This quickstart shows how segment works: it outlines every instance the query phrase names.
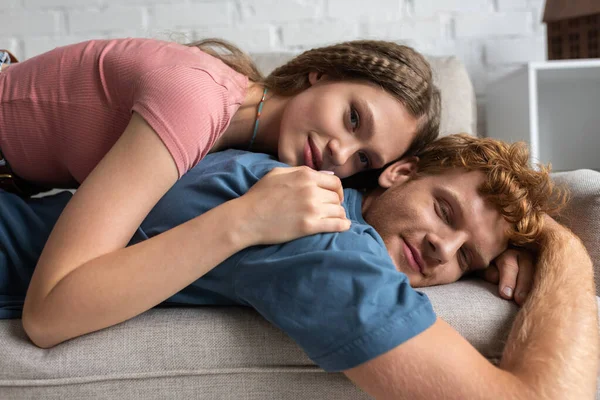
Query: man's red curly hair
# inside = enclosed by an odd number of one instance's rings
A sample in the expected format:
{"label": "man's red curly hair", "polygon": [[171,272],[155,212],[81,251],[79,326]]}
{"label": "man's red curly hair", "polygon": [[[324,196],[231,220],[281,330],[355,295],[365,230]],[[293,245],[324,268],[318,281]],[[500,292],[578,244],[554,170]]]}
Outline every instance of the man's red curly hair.
{"label": "man's red curly hair", "polygon": [[479,191],[489,202],[497,207],[506,220],[511,223],[511,230],[508,234],[511,242],[518,246],[533,242],[539,237],[543,224],[543,214],[555,215],[565,204],[568,198],[568,192],[564,188],[555,186],[549,175],[552,166],[537,165],[537,169],[531,166],[529,160],[530,156],[528,147],[524,142],[508,143],[490,138],[480,138],[465,134],[455,134],[440,138],[429,144],[418,154],[417,176],[439,174],[453,168],[463,168],[469,171],[482,171],[487,178]]}

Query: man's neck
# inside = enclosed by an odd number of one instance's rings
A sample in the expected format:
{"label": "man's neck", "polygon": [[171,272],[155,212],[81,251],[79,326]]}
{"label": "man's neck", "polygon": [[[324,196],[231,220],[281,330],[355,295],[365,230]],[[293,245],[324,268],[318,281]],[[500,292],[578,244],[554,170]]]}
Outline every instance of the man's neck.
{"label": "man's neck", "polygon": [[386,190],[382,189],[384,188],[378,187],[377,188],[368,190],[368,191],[363,194],[361,209],[362,215],[365,216],[373,202],[374,201]]}

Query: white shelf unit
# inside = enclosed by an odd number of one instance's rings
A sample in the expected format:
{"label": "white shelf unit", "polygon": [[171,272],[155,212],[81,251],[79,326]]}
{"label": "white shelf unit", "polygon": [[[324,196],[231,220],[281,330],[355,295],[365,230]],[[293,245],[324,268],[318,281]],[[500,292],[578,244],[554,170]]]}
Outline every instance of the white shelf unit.
{"label": "white shelf unit", "polygon": [[487,136],[512,142],[522,140],[530,144],[532,162],[551,163],[554,171],[562,171],[586,168],[600,170],[600,60],[596,59],[536,62],[529,63],[522,68],[488,85],[486,96],[486,108]]}

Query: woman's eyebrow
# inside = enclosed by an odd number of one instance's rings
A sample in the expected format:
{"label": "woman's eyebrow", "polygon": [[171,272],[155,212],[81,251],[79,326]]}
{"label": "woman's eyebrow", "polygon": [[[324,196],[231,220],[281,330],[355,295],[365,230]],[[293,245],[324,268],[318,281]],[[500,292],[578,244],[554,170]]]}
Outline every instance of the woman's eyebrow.
{"label": "woman's eyebrow", "polygon": [[368,103],[362,98],[357,98],[356,102],[359,107],[361,112],[361,116],[362,126],[366,131],[369,135],[364,139],[370,139],[375,133],[374,119],[372,110]]}
{"label": "woman's eyebrow", "polygon": [[[371,141],[375,136],[375,123],[373,114],[372,110],[367,101],[363,99],[357,99],[355,103],[360,112],[361,122],[361,130],[366,133],[363,137],[365,141]],[[372,151],[368,154],[371,157],[374,168],[382,168],[389,162],[393,160],[386,160],[380,151]]]}

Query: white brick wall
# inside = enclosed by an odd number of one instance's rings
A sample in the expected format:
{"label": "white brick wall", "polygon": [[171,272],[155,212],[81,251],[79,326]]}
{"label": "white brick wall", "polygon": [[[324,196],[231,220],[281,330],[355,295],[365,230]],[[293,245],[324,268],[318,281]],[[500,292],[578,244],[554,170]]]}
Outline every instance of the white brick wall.
{"label": "white brick wall", "polygon": [[94,38],[133,36],[155,37],[181,41],[189,41],[209,36],[221,37],[234,42],[247,51],[299,50],[305,48],[338,41],[359,38],[379,38],[405,42],[428,54],[437,55],[455,54],[463,60],[473,79],[478,97],[480,111],[485,101],[484,94],[487,83],[513,70],[524,62],[544,60],[546,56],[545,26],[540,22],[543,12],[544,0],[246,0],[0,0],[0,48],[8,48],[21,58],[28,58],[58,46]]}
{"label": "white brick wall", "polygon": [[357,21],[364,20],[369,20],[375,23],[383,21],[398,21],[402,16],[402,8],[403,2],[398,0],[378,0],[374,3],[368,2],[367,4],[372,4],[375,6],[369,7],[367,13],[365,9],[365,0],[327,0],[327,16],[331,18],[340,18],[346,20],[353,20]]}
{"label": "white brick wall", "polygon": [[526,36],[532,34],[532,26],[531,22],[532,14],[529,12],[517,12],[507,13],[503,13],[486,14],[476,13],[457,16],[454,20],[455,28],[456,39],[485,37],[492,36]]}
{"label": "white brick wall", "polygon": [[417,15],[430,15],[442,12],[449,12],[457,14],[464,13],[474,13],[472,12],[486,13],[493,12],[493,1],[483,0],[413,0],[409,2]]}
{"label": "white brick wall", "polygon": [[129,26],[133,27],[142,26],[145,18],[146,10],[139,7],[110,7],[102,9],[81,9],[69,10],[67,13],[67,21],[66,28],[67,32],[77,35],[98,32],[109,32],[118,31]]}

